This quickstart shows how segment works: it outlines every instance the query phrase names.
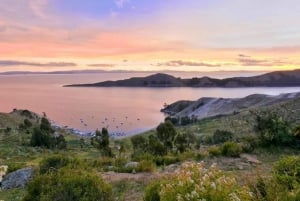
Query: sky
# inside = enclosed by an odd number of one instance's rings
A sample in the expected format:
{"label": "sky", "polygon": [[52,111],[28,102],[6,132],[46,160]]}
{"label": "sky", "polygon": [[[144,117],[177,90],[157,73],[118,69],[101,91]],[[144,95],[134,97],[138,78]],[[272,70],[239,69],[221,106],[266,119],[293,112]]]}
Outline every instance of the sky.
{"label": "sky", "polygon": [[163,0],[0,0],[0,72],[9,71],[47,71],[91,69],[96,70],[126,70],[149,71],[171,70],[178,71],[267,71],[295,69],[300,67],[300,5],[298,0]]}

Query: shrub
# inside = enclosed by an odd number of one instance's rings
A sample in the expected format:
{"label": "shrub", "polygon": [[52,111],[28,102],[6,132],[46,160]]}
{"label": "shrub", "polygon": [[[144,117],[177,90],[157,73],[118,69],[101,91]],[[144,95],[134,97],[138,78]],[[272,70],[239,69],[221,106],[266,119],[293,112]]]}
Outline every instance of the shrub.
{"label": "shrub", "polygon": [[185,161],[190,159],[191,160],[195,159],[196,157],[196,153],[192,151],[186,151],[182,153],[179,153],[177,157],[179,162],[181,161]]}
{"label": "shrub", "polygon": [[[156,136],[163,145],[164,147],[167,151],[171,151],[173,147],[173,143],[177,133],[176,134],[176,130],[174,126],[171,121],[167,121],[165,122],[160,124],[156,129]],[[149,145],[151,148],[151,144],[149,140]]]}
{"label": "shrub", "polygon": [[159,196],[160,191],[160,187],[161,185],[159,181],[155,181],[153,182],[152,182],[146,187],[145,192],[144,200],[147,201],[160,201],[160,194]]}
{"label": "shrub", "polygon": [[136,171],[139,172],[154,172],[156,168],[156,166],[154,162],[152,161],[146,160],[142,160],[144,161],[140,161],[137,167]]}
{"label": "shrub", "polygon": [[114,159],[110,157],[105,157],[105,156],[103,157],[98,158],[100,159],[94,160],[94,161],[92,166],[95,167],[110,166],[112,166],[114,163]]}
{"label": "shrub", "polygon": [[206,169],[204,163],[184,163],[180,170],[176,172],[169,178],[165,180],[161,181],[160,187],[156,184],[152,184],[146,192],[145,197],[149,194],[156,197],[158,189],[160,199],[155,199],[163,201],[186,200],[191,201],[201,200],[220,201],[220,200],[225,201],[239,200],[248,201],[252,200],[251,193],[247,187],[243,186],[239,186],[235,179],[232,177],[225,175],[225,173],[219,170],[213,165],[210,168]]}
{"label": "shrub", "polygon": [[219,147],[215,146],[211,146],[208,148],[208,152],[210,156],[217,156],[221,155],[221,151]]}
{"label": "shrub", "polygon": [[228,141],[232,141],[233,137],[233,133],[232,133],[228,131],[220,130],[216,130],[213,135],[212,138],[213,143],[216,144],[223,143]]}
{"label": "shrub", "polygon": [[134,153],[144,152],[147,151],[148,146],[148,142],[147,138],[143,137],[145,136],[139,135],[135,135],[137,136],[134,136],[130,139],[132,144]]}
{"label": "shrub", "polygon": [[26,167],[26,163],[8,163],[7,165],[8,167],[7,174],[23,168]]}
{"label": "shrub", "polygon": [[43,130],[38,127],[34,128],[31,138],[30,145],[36,147],[34,146],[41,147],[45,147],[49,148],[53,147],[54,141],[54,139],[52,135],[45,130]]}
{"label": "shrub", "polygon": [[127,163],[128,161],[129,160],[124,157],[117,157],[114,162],[114,164],[115,166],[120,168],[125,166]]}
{"label": "shrub", "polygon": [[24,119],[24,124],[26,128],[28,128],[32,127],[32,125],[31,121],[27,120],[29,119]]}
{"label": "shrub", "polygon": [[226,156],[235,157],[239,157],[239,156],[242,152],[242,148],[239,144],[232,142],[225,142],[221,147],[221,151],[222,155]]}
{"label": "shrub", "polygon": [[137,162],[145,160],[151,161],[154,161],[155,160],[155,156],[151,155],[153,154],[148,153],[145,153],[137,155],[132,158],[133,161],[139,161]]}
{"label": "shrub", "polygon": [[162,160],[163,158],[163,165],[168,165],[173,164],[178,162],[178,158],[176,156],[170,155],[165,155],[167,156],[163,156]]}
{"label": "shrub", "polygon": [[45,174],[37,176],[30,182],[27,188],[27,193],[23,200],[24,201],[47,201],[51,200],[62,201],[88,201],[86,200],[95,201],[112,201],[112,190],[111,186],[104,182],[99,176],[89,173],[81,171],[77,171],[69,169],[60,169],[57,173]]}
{"label": "shrub", "polygon": [[40,163],[40,174],[44,174],[52,170],[56,171],[61,168],[64,167],[68,166],[74,168],[74,167],[78,167],[80,164],[80,162],[78,160],[70,158],[60,155],[56,155],[43,159]]}
{"label": "shrub", "polygon": [[290,144],[293,140],[293,135],[292,135],[290,130],[289,123],[286,121],[281,117],[274,113],[266,113],[262,115],[256,115],[256,124],[254,128],[259,134],[259,136],[263,145],[267,146],[274,145],[290,145]]}
{"label": "shrub", "polygon": [[290,156],[285,158],[284,158],[277,162],[274,166],[274,176],[277,181],[289,189],[293,189],[300,184],[300,157],[298,156]]}
{"label": "shrub", "polygon": [[179,133],[175,138],[174,143],[178,151],[181,153],[185,152],[186,150],[191,148],[191,145],[195,143],[196,138],[194,134],[189,132],[188,133],[184,132],[185,133]]}
{"label": "shrub", "polygon": [[242,143],[242,147],[244,152],[252,152],[259,144],[260,143],[258,138],[253,136],[246,136],[241,139]]}

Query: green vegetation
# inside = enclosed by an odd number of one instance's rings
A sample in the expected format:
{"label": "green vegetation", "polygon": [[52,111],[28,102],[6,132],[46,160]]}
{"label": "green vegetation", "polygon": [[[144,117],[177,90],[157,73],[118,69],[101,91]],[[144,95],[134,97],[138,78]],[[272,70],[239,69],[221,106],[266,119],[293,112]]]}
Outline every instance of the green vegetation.
{"label": "green vegetation", "polygon": [[41,147],[52,148],[65,149],[67,145],[65,139],[63,135],[61,133],[59,136],[55,136],[54,133],[55,132],[52,128],[50,123],[49,120],[44,117],[41,120],[40,126],[39,127],[35,127],[33,130],[30,142],[30,145],[34,147]]}
{"label": "green vegetation", "polygon": [[223,156],[238,157],[239,157],[242,152],[242,148],[239,144],[232,142],[225,142],[221,147],[221,152]]}
{"label": "green vegetation", "polygon": [[98,149],[104,157],[105,156],[112,157],[112,151],[110,147],[109,146],[109,134],[107,129],[105,128],[103,128],[101,132],[98,130],[96,130],[95,135],[95,137],[92,137],[91,140],[91,145],[92,145]]}
{"label": "green vegetation", "polygon": [[[212,200],[230,200],[238,198],[242,200],[264,201],[283,200],[290,201],[299,200],[300,194],[300,167],[299,152],[300,127],[295,119],[297,114],[285,115],[281,106],[277,109],[246,112],[213,119],[207,119],[184,126],[174,127],[174,119],[168,118],[154,130],[125,139],[110,139],[107,128],[96,132],[92,138],[76,136],[63,129],[54,129],[46,118],[38,118],[32,113],[28,111],[17,111],[11,114],[0,114],[0,124],[3,129],[0,130],[0,165],[8,165],[11,172],[24,167],[33,166],[37,169],[35,177],[25,189],[17,189],[0,192],[0,200],[56,200],[106,200],[181,200],[197,200],[201,199]],[[291,106],[287,102],[285,110]],[[298,107],[298,103],[293,103],[294,107]]]}
{"label": "green vegetation", "polygon": [[257,121],[255,128],[258,133],[262,144],[266,146],[274,145],[281,146],[288,145],[293,142],[293,136],[290,130],[290,128],[289,123],[277,114],[275,113],[265,113],[267,114],[260,115],[256,115],[256,123]]}
{"label": "green vegetation", "polygon": [[74,200],[83,201],[87,200],[94,201],[112,201],[112,190],[111,186],[104,182],[100,177],[82,170],[66,169],[63,168],[56,171],[50,172],[46,174],[37,175],[29,184],[27,188],[27,193],[22,201],[47,201],[51,200],[64,201],[76,201]]}
{"label": "green vegetation", "polygon": [[146,188],[145,197],[145,201],[162,201],[187,200],[191,201],[195,200],[206,200],[217,201],[222,200],[226,201],[237,200],[249,201],[252,200],[251,195],[250,189],[245,186],[240,186],[237,182],[234,177],[226,175],[223,171],[218,170],[215,166],[211,166],[208,170],[204,167],[204,163],[185,163],[183,167],[179,171],[174,173],[168,178],[152,184]]}

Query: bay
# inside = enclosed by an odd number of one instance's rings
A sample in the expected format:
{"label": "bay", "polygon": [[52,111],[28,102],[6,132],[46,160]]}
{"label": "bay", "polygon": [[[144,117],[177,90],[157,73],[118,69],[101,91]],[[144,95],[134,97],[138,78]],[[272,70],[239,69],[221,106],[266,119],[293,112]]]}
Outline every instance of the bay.
{"label": "bay", "polygon": [[[115,80],[124,79],[132,77],[143,77],[152,73],[100,73],[98,74],[76,74],[54,75],[45,74],[41,75],[18,75],[0,76],[0,112],[11,112],[14,108],[21,109],[27,109],[41,114],[45,112],[49,118],[59,125],[77,129],[83,131],[88,132],[107,127],[111,133],[118,133],[124,135],[130,135],[142,132],[156,127],[166,117],[159,111],[165,103],[169,104],[178,100],[194,100],[204,97],[212,97],[237,98],[256,93],[272,95],[277,95],[281,93],[300,92],[300,87],[286,87],[280,88],[276,87],[268,88],[264,87],[254,88],[128,88],[124,87],[104,88],[66,88],[61,86],[66,84],[83,83],[91,83],[109,80]],[[209,76],[219,78],[238,76],[249,76],[259,74],[258,72],[231,73],[217,72],[212,73],[172,73],[173,75],[188,78],[194,77]]]}

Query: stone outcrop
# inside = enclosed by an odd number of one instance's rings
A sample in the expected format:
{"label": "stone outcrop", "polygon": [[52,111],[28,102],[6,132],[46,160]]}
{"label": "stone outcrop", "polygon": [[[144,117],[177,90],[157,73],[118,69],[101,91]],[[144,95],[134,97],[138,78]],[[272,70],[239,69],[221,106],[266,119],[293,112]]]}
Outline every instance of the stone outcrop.
{"label": "stone outcrop", "polygon": [[24,187],[33,176],[34,174],[34,168],[32,167],[28,167],[26,168],[20,169],[16,171],[10,173],[4,176],[4,177],[1,184],[2,184],[2,189],[6,190],[15,188]]}

